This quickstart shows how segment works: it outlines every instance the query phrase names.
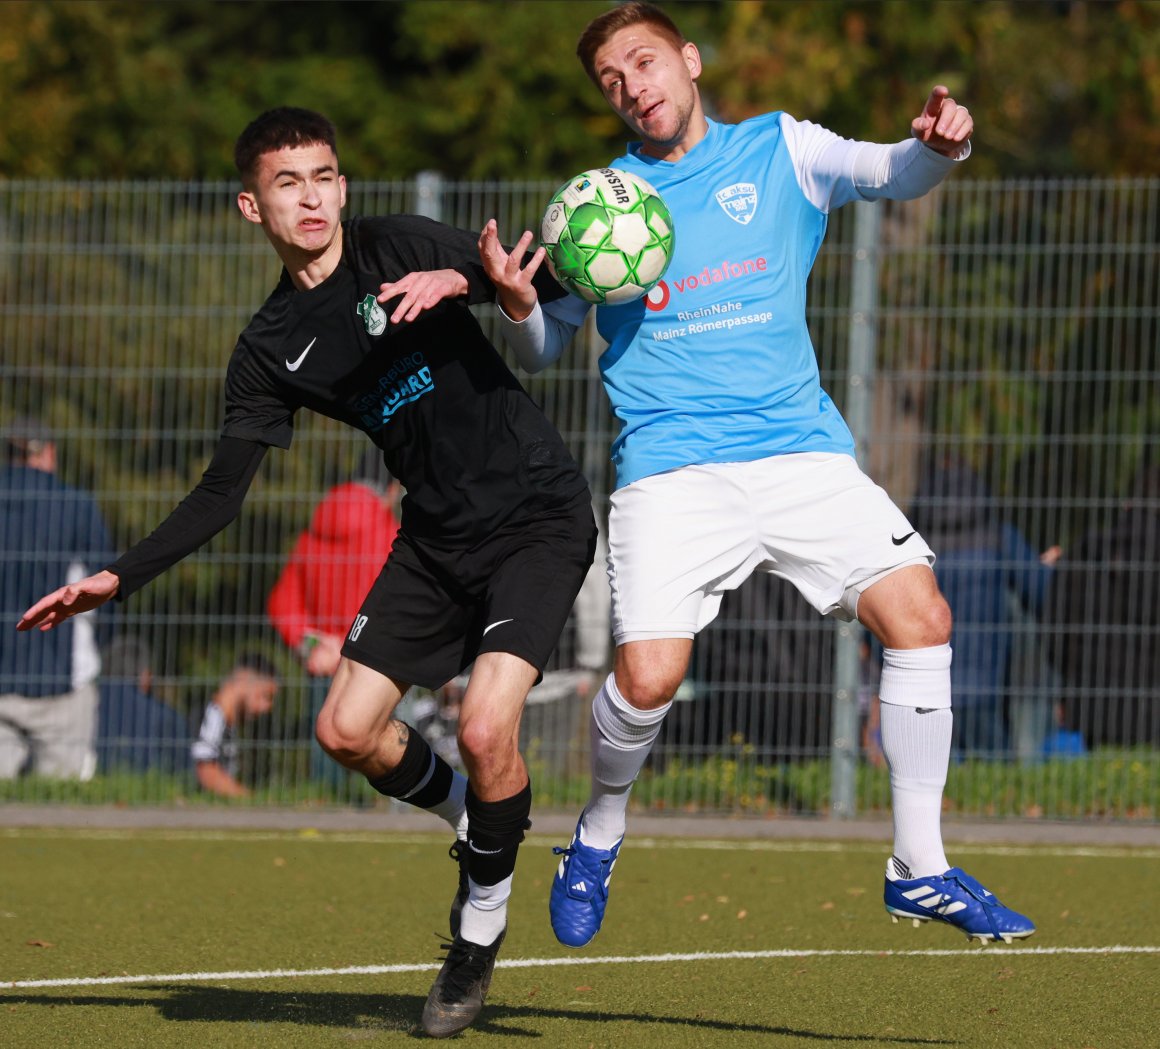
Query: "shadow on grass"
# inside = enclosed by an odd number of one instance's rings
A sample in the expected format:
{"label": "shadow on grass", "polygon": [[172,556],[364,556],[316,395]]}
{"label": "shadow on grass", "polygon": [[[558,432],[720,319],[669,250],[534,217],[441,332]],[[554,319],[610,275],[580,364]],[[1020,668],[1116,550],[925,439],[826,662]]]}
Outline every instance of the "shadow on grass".
{"label": "shadow on grass", "polygon": [[[145,986],[144,990],[163,993],[166,997],[142,996],[130,992],[122,996],[71,996],[0,993],[0,1003],[50,1006],[148,1007],[156,1009],[165,1020],[177,1022],[236,1023],[291,1023],[307,1027],[327,1027],[403,1033],[424,1037],[418,1024],[426,998],[407,994],[361,994],[252,990],[180,985]],[[496,1035],[552,1038],[540,1031],[520,1026],[520,1021],[560,1021],[574,1023],[631,1022],[641,1024],[665,1024],[708,1031],[750,1033],[844,1043],[929,1046],[956,1045],[952,1040],[831,1033],[709,1018],[598,1010],[550,1008],[487,1003],[479,1020],[471,1027],[474,1031]]]}

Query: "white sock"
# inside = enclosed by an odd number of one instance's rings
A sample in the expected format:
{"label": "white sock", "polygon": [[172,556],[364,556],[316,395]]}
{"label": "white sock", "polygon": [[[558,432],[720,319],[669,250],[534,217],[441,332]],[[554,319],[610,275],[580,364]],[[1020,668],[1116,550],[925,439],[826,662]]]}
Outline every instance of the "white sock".
{"label": "white sock", "polygon": [[941,875],[949,868],[941,836],[942,796],[948,769],[953,718],[950,706],[950,645],[906,650],[884,649],[880,691],[880,723],[883,754],[889,766],[892,790],[894,830],[894,854],[910,871],[910,877]]}
{"label": "white sock", "polygon": [[455,770],[450,791],[446,800],[435,805],[428,810],[438,815],[447,821],[455,832],[457,840],[465,842],[467,835],[468,821],[465,803],[465,793],[467,785],[467,778],[461,773]]}
{"label": "white sock", "polygon": [[617,688],[614,675],[610,674],[592,701],[590,728],[592,747],[592,793],[581,822],[580,832],[583,843],[593,848],[610,849],[624,835],[626,824],[626,809],[631,788],[649,753],[672,702],[653,710],[639,710],[628,703]]}
{"label": "white sock", "polygon": [[511,894],[513,875],[510,875],[494,885],[481,886],[469,877],[469,897],[463,908],[461,915],[460,935],[464,940],[485,946],[492,944],[505,927],[507,919],[507,902]]}

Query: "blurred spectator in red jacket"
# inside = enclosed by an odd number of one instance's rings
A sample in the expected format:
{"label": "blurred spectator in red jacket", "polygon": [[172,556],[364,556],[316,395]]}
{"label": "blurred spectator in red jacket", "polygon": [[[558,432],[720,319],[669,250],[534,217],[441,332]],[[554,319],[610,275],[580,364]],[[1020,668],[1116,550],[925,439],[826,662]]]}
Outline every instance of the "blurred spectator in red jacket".
{"label": "blurred spectator in red jacket", "polygon": [[[390,553],[399,526],[396,511],[402,487],[388,472],[377,449],[370,448],[349,480],[330,489],[316,508],[307,529],[300,534],[285,565],[268,598],[267,612],[286,645],[297,652],[313,682],[310,692],[309,715],[312,726],[327,696],[330,680],[338,666],[341,648],[356,613]],[[317,742],[311,744],[310,777],[341,791],[350,774],[325,756]]]}
{"label": "blurred spectator in red jacket", "polygon": [[270,618],[285,643],[299,654],[308,672],[315,677],[330,677],[336,671],[345,635],[366,594],[389,555],[398,527],[395,511],[401,487],[389,474],[376,449],[370,449],[351,479],[330,489],[316,508],[308,528],[300,534],[284,568],[270,594],[267,607]]}

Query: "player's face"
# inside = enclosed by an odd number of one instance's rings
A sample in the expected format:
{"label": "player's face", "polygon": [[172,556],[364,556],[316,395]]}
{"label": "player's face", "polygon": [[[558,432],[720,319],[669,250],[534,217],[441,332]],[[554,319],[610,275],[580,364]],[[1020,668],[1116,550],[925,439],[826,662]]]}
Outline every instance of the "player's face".
{"label": "player's face", "polygon": [[636,24],[617,31],[594,55],[594,64],[600,86],[609,104],[641,139],[643,153],[662,159],[676,160],[699,142],[707,130],[695,81],[701,71],[700,57],[695,45],[688,43],[678,48],[649,24]]}
{"label": "player's face", "polygon": [[311,257],[321,256],[335,243],[340,231],[341,211],[346,199],[345,178],[339,174],[337,158],[330,146],[318,144],[264,153],[259,160],[253,188],[240,194],[238,204],[247,219],[261,224],[272,243],[279,249],[289,249]]}

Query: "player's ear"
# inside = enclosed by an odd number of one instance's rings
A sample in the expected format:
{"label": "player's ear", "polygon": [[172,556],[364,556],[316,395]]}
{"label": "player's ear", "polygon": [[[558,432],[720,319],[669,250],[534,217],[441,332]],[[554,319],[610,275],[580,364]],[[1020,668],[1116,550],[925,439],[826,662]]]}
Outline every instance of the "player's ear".
{"label": "player's ear", "polygon": [[261,224],[261,218],[259,205],[253,193],[244,190],[237,195],[237,203],[240,211],[247,220],[256,224]]}
{"label": "player's ear", "polygon": [[338,177],[340,188],[340,208],[345,207],[347,199],[347,185],[345,176],[340,174]]}
{"label": "player's ear", "polygon": [[697,47],[693,42],[688,42],[683,45],[681,50],[683,58],[693,80],[695,80],[700,76],[702,69],[701,58]]}

